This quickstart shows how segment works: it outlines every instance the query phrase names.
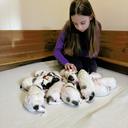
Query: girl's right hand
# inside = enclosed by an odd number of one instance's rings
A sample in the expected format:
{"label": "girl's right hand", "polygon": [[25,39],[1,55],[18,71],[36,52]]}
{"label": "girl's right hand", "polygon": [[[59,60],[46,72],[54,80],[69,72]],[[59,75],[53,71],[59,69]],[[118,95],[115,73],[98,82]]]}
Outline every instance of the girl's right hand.
{"label": "girl's right hand", "polygon": [[66,70],[69,70],[76,71],[77,69],[75,65],[71,63],[66,63],[64,66]]}

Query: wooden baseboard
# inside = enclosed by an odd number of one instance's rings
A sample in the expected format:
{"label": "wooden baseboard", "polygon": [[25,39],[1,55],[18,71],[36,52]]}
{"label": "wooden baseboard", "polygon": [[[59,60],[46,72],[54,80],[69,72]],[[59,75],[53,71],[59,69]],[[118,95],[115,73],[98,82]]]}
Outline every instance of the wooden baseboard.
{"label": "wooden baseboard", "polygon": [[101,67],[111,70],[121,73],[128,75],[128,64],[123,62],[120,62],[106,58],[101,57],[103,58],[99,57],[97,59],[97,63],[99,67]]}
{"label": "wooden baseboard", "polygon": [[98,59],[102,61],[110,63],[121,66],[127,68],[128,68],[128,63],[126,62],[116,60],[104,57],[100,57],[99,55]]}

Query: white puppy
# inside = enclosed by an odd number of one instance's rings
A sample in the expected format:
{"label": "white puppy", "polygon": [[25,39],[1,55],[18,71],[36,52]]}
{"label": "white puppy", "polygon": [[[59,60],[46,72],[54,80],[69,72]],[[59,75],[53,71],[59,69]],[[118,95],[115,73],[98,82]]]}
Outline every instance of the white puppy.
{"label": "white puppy", "polygon": [[92,73],[88,75],[90,76],[92,80],[97,79],[103,78],[102,77],[102,75],[101,74],[96,72],[92,72]]}
{"label": "white puppy", "polygon": [[57,104],[62,103],[62,101],[60,95],[62,86],[65,84],[63,81],[59,81],[55,83],[48,89],[48,90],[46,94],[47,103],[50,104]]}
{"label": "white puppy", "polygon": [[108,96],[106,95],[110,94],[110,89],[107,87],[103,86],[103,84],[98,80],[94,80],[95,88],[95,96],[101,97],[104,96]]}
{"label": "white puppy", "polygon": [[109,88],[108,88],[104,86],[103,85],[100,81],[101,81],[102,75],[96,72],[91,72],[93,73],[89,74],[90,78],[93,80],[95,87],[95,96],[105,96],[109,94],[110,92]]}
{"label": "white puppy", "polygon": [[36,77],[30,77],[32,76],[25,78],[24,79],[21,84],[20,87],[21,88],[27,91],[29,90],[29,89],[33,84],[36,79]]}
{"label": "white puppy", "polygon": [[31,86],[26,96],[23,104],[26,109],[31,112],[36,113],[37,112],[44,113],[45,111],[44,96],[45,95],[44,90],[43,90],[39,87],[35,85]]}
{"label": "white puppy", "polygon": [[102,83],[100,84],[103,84],[103,86],[107,87],[111,90],[115,89],[117,86],[116,79],[113,77],[105,77],[101,79],[98,80]]}
{"label": "white puppy", "polygon": [[95,95],[95,86],[89,74],[83,69],[81,69],[78,73],[78,78],[79,82],[80,90],[82,97],[82,98],[86,100],[86,102],[90,102],[94,99]]}
{"label": "white puppy", "polygon": [[67,83],[62,87],[61,92],[61,98],[63,102],[69,105],[74,106],[79,106],[79,105],[81,102],[81,97],[79,92],[76,87],[76,85],[74,85],[71,83]]}
{"label": "white puppy", "polygon": [[110,94],[111,90],[115,89],[117,87],[116,80],[115,78],[111,77],[102,77],[102,75],[98,73],[94,72],[93,71],[90,75],[90,76],[94,83],[95,87],[95,95],[98,96],[105,96],[109,94]]}
{"label": "white puppy", "polygon": [[70,82],[74,84],[78,83],[78,79],[76,74],[77,72],[78,71],[67,70],[63,69],[60,71],[60,75],[63,77],[63,81],[66,82]]}
{"label": "white puppy", "polygon": [[95,92],[96,96],[104,96],[109,95],[111,91],[117,87],[116,80],[115,78],[111,77],[106,77],[102,78],[93,80],[95,85],[96,91]]}
{"label": "white puppy", "polygon": [[43,87],[44,89],[46,85],[51,82],[53,78],[51,77],[49,77],[46,79],[41,76],[35,77],[31,76],[26,78],[25,78],[22,82],[20,86],[20,88],[24,89],[24,90],[28,91],[30,87],[34,85],[38,85],[39,87],[43,89]]}

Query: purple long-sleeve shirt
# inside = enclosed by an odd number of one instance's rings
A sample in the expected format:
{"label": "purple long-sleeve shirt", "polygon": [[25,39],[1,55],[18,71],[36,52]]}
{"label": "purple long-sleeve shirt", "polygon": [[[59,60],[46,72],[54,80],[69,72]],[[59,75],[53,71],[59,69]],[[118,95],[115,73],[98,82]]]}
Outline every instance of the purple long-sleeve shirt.
{"label": "purple long-sleeve shirt", "polygon": [[65,36],[64,32],[61,32],[57,40],[55,48],[53,53],[56,58],[61,64],[65,65],[66,63],[70,63],[69,62],[64,56],[62,53],[64,46],[64,40]]}
{"label": "purple long-sleeve shirt", "polygon": [[[63,54],[64,44],[65,35],[64,31],[62,31],[59,36],[57,40],[55,48],[53,54],[59,62],[63,65],[66,65],[64,64],[69,63],[69,61],[65,58]],[[98,44],[96,45],[100,45],[100,39],[101,29],[101,25],[98,21],[98,27],[96,31],[96,34],[97,38],[96,36],[97,42]],[[88,55],[87,51],[83,45],[84,44],[81,44],[82,48],[82,56],[87,57],[88,57]],[[98,49],[93,55],[94,58],[98,56],[99,51],[99,47]]]}
{"label": "purple long-sleeve shirt", "polygon": [[[67,63],[69,63],[69,61],[65,58],[63,54],[64,44],[65,33],[63,32],[61,32],[57,40],[56,45],[54,51],[54,55],[59,62],[64,65]],[[82,52],[80,56],[87,57],[88,57],[88,51],[87,53],[86,47],[83,43],[83,41],[79,42],[81,43],[82,51]],[[81,40],[83,40],[85,37],[86,39],[85,34],[83,39],[83,36]]]}

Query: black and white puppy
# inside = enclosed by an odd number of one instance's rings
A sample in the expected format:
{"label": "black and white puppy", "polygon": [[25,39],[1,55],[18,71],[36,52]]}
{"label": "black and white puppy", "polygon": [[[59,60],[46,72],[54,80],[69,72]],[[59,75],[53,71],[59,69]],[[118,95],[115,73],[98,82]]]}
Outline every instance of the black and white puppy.
{"label": "black and white puppy", "polygon": [[46,110],[45,109],[44,97],[45,93],[44,90],[42,90],[39,86],[35,85],[34,85],[32,86],[31,86],[24,100],[24,103],[23,104],[26,109],[30,112],[35,113],[45,113]]}
{"label": "black and white puppy", "polygon": [[43,76],[43,79],[47,80],[49,82],[47,83],[44,81],[42,81],[41,85],[42,85],[44,89],[48,89],[55,83],[61,80],[62,78],[59,74],[59,73],[54,71],[53,73],[53,71],[48,73],[46,74],[48,75]]}
{"label": "black and white puppy", "polygon": [[79,106],[81,102],[81,97],[79,92],[76,86],[77,85],[75,85],[72,83],[67,83],[62,87],[61,92],[61,98],[63,102],[69,105],[74,106]]}
{"label": "black and white puppy", "polygon": [[60,98],[61,89],[65,83],[63,81],[59,81],[55,83],[50,87],[46,93],[46,99],[48,104],[57,104],[62,103],[61,96]]}
{"label": "black and white puppy", "polygon": [[49,89],[49,86],[50,88],[53,84],[61,79],[61,75],[60,77],[59,73],[55,72],[49,72],[45,71],[42,73],[41,74],[39,71],[36,73],[40,73],[38,74],[35,75],[37,76],[31,76],[24,79],[21,84],[20,87],[21,88],[27,91],[28,91],[31,86],[34,85],[38,85],[40,88],[45,89]]}
{"label": "black and white puppy", "polygon": [[87,72],[83,69],[81,69],[78,73],[78,77],[80,89],[81,94],[83,99],[85,99],[85,101],[89,103],[90,102],[94,99],[95,95],[95,86],[91,78]]}
{"label": "black and white puppy", "polygon": [[28,77],[24,78],[24,79],[21,84],[20,87],[22,89],[26,91],[28,91],[30,87],[34,85],[35,84],[41,87],[42,89],[41,85],[42,79],[39,77],[35,77],[32,76]]}
{"label": "black and white puppy", "polygon": [[60,74],[63,78],[64,83],[65,82],[69,82],[74,84],[78,84],[78,82],[77,73],[76,75],[77,71],[68,70],[62,69],[60,72]]}

